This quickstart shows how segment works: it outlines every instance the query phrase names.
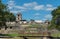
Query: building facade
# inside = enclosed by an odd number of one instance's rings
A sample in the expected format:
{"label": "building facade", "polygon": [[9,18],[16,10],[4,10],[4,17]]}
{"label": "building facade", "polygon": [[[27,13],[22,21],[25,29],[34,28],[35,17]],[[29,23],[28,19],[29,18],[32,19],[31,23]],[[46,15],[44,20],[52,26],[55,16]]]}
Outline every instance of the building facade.
{"label": "building facade", "polygon": [[17,13],[16,20],[17,21],[21,21],[22,19],[22,14],[21,13]]}

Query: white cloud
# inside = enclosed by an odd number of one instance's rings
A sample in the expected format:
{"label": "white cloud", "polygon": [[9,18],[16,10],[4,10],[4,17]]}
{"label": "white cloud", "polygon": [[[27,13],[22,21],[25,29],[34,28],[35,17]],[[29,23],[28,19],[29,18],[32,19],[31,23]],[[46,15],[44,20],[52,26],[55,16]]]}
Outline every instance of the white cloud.
{"label": "white cloud", "polygon": [[33,10],[34,7],[38,5],[37,2],[32,2],[30,3],[24,3],[23,6],[27,8],[29,10]]}
{"label": "white cloud", "polygon": [[46,7],[53,7],[53,5],[49,4],[47,4]]}
{"label": "white cloud", "polygon": [[44,17],[47,19],[51,19],[53,17],[51,16],[53,15],[49,14]]}
{"label": "white cloud", "polygon": [[40,18],[41,13],[40,15],[40,13],[36,13],[33,15],[34,19],[39,20]]}
{"label": "white cloud", "polygon": [[35,10],[41,10],[50,11],[55,9],[57,7],[52,7],[54,6],[50,4],[46,4],[46,6],[44,5],[38,5],[33,8]]}
{"label": "white cloud", "polygon": [[46,6],[46,10],[49,11],[56,9],[57,8],[52,6],[54,5],[48,4]]}
{"label": "white cloud", "polygon": [[31,2],[33,3],[25,3],[24,6],[27,7],[32,7],[37,5],[37,3],[35,2]]}
{"label": "white cloud", "polygon": [[12,0],[11,0],[7,2],[9,10],[10,9],[12,9],[15,5],[14,1]]}
{"label": "white cloud", "polygon": [[23,10],[12,10],[9,12],[17,14],[18,12],[25,11]]}
{"label": "white cloud", "polygon": [[35,16],[34,19],[39,20],[40,20],[40,17],[39,16]]}
{"label": "white cloud", "polygon": [[36,6],[32,9],[37,10],[43,10],[44,6],[45,5],[39,5],[37,6]]}
{"label": "white cloud", "polygon": [[50,7],[45,9],[47,10],[45,11],[50,11],[56,9],[56,7]]}
{"label": "white cloud", "polygon": [[43,21],[50,20],[52,19],[52,15],[50,14],[46,14],[42,19]]}
{"label": "white cloud", "polygon": [[8,4],[8,9],[9,7],[10,12],[15,13],[17,13],[22,11],[26,11],[26,8],[24,6],[20,6],[16,5],[15,1],[14,0],[10,0],[6,3]]}
{"label": "white cloud", "polygon": [[38,3],[36,2],[33,2],[29,3],[24,3],[24,5],[23,6],[27,8],[29,11],[29,9],[32,10],[42,10],[44,7],[44,5],[38,5]]}
{"label": "white cloud", "polygon": [[[15,1],[14,0],[10,0],[6,3],[8,3],[8,6],[10,10],[14,8],[15,9],[17,9],[21,11],[34,10],[41,10],[50,11],[54,9],[56,8],[52,6],[54,5],[48,4],[45,5],[47,6],[43,5],[39,5],[37,2],[25,3],[21,6],[20,5],[16,5]],[[14,13],[15,13],[15,12],[14,11]]]}
{"label": "white cloud", "polygon": [[46,8],[47,12],[49,10],[54,10],[56,8]]}
{"label": "white cloud", "polygon": [[49,19],[43,18],[42,20],[44,21]]}
{"label": "white cloud", "polygon": [[22,6],[14,6],[15,8],[20,9],[28,9]]}
{"label": "white cloud", "polygon": [[52,18],[52,15],[51,14],[47,14],[47,16],[46,14],[42,20],[44,21],[53,19]]}
{"label": "white cloud", "polygon": [[13,13],[18,13],[18,11],[13,11],[15,10],[9,12]]}
{"label": "white cloud", "polygon": [[35,20],[35,22],[40,23],[44,22],[41,20]]}
{"label": "white cloud", "polygon": [[34,16],[40,16],[42,14],[38,13],[35,13]]}

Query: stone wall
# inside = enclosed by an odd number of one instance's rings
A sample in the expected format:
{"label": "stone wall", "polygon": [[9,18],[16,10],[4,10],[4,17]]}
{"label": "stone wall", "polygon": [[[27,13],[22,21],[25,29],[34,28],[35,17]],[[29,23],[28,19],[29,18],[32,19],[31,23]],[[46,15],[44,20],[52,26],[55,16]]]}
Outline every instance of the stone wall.
{"label": "stone wall", "polygon": [[19,33],[19,30],[14,29],[10,29],[4,30],[6,29],[1,29],[0,32],[2,34],[8,34]]}

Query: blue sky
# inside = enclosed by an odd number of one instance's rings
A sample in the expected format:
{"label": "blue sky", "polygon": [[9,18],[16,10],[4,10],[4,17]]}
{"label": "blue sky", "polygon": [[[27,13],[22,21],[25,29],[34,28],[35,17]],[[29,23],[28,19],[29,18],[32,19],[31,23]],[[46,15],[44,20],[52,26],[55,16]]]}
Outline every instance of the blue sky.
{"label": "blue sky", "polygon": [[59,6],[60,6],[60,0],[3,0],[1,1],[5,4],[8,4],[8,7],[11,13],[12,12],[16,15],[19,11],[22,15],[22,18],[28,20],[32,19],[37,20],[41,20],[43,21],[47,20],[51,20],[52,19],[51,12],[51,11],[55,9]]}

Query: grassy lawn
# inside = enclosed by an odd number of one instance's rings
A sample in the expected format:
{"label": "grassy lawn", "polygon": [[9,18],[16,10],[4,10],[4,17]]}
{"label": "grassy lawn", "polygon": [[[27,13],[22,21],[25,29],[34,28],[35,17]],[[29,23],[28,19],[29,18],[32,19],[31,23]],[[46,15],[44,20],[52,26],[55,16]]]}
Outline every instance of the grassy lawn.
{"label": "grassy lawn", "polygon": [[52,37],[60,37],[60,34],[52,34]]}
{"label": "grassy lawn", "polygon": [[14,36],[12,37],[17,36],[43,36],[40,34],[6,34],[9,36]]}
{"label": "grassy lawn", "polygon": [[[44,36],[41,34],[0,34],[3,36],[10,36],[14,37],[19,36]],[[55,33],[50,35],[53,37],[60,37],[60,33]]]}
{"label": "grassy lawn", "polygon": [[[14,36],[12,37],[17,36],[44,36],[41,34],[6,34],[9,36]],[[55,33],[50,35],[53,37],[60,37],[60,33]],[[45,34],[45,36],[46,36],[46,35]]]}
{"label": "grassy lawn", "polygon": [[55,33],[50,35],[53,37],[60,37],[60,33]]}
{"label": "grassy lawn", "polygon": [[0,36],[9,36],[13,37],[20,36],[43,36],[40,34],[3,34]]}

